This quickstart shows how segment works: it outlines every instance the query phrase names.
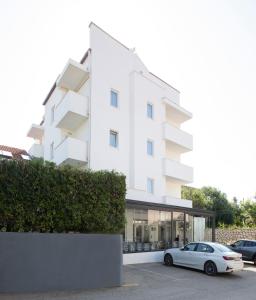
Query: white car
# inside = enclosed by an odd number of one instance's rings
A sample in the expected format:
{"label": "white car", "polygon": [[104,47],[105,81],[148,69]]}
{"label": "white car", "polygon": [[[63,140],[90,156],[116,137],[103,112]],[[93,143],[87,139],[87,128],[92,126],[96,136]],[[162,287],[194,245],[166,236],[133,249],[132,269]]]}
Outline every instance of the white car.
{"label": "white car", "polygon": [[175,248],[167,249],[164,253],[164,264],[168,266],[174,265],[178,265],[192,268],[202,270],[208,275],[214,275],[218,273],[230,272],[242,270],[244,266],[242,259],[242,255],[233,251],[222,244],[210,242],[193,242],[188,244],[182,248]]}

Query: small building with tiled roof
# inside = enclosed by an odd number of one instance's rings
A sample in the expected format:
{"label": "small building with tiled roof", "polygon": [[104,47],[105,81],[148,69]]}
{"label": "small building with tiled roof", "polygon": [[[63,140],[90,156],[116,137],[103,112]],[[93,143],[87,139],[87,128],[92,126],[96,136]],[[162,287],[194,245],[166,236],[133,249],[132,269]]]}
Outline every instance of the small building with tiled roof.
{"label": "small building with tiled roof", "polygon": [[19,159],[28,160],[30,159],[30,155],[28,154],[26,150],[21,149],[13,147],[6,146],[4,145],[0,145],[0,160],[1,158],[10,159]]}

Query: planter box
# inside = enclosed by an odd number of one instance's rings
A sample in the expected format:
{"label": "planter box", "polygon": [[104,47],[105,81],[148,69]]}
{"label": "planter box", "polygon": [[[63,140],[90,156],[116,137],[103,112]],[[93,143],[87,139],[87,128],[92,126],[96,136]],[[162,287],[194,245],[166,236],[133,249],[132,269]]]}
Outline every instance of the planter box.
{"label": "planter box", "polygon": [[35,292],[56,290],[72,290],[120,286],[122,279],[122,259],[121,236],[117,235],[93,234],[59,234],[37,233],[7,233],[1,232],[0,237],[0,293],[18,292]]}

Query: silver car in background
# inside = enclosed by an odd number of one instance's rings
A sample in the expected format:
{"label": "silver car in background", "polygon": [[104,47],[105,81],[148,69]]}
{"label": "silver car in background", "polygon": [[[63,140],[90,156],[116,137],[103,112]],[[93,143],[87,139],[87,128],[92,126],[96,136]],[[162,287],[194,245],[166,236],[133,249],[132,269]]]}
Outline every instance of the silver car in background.
{"label": "silver car in background", "polygon": [[164,264],[168,266],[174,265],[178,265],[192,268],[197,269],[204,271],[208,275],[215,275],[219,273],[238,271],[242,270],[244,266],[242,259],[242,255],[233,251],[222,244],[210,242],[193,242],[188,244],[182,248],[175,248],[167,249],[164,253]]}

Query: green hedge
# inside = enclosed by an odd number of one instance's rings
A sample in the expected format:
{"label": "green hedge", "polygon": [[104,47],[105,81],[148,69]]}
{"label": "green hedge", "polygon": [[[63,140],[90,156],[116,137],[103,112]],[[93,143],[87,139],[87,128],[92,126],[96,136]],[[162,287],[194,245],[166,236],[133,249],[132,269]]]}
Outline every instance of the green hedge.
{"label": "green hedge", "polygon": [[19,232],[27,232],[31,231],[42,232],[69,232],[94,233],[120,233],[124,227],[125,221],[125,195],[126,189],[124,176],[114,172],[102,171],[95,172],[91,171],[82,171],[68,167],[60,168],[51,163],[39,160],[29,161],[0,160],[0,231]]}

